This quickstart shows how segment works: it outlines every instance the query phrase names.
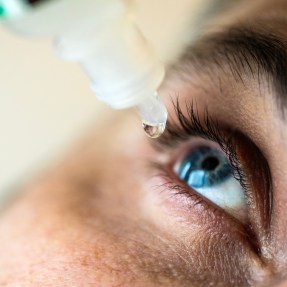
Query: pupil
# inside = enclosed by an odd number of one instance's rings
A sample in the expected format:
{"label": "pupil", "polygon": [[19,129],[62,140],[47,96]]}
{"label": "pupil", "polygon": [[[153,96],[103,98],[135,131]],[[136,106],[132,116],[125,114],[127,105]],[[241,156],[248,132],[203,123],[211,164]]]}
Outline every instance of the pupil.
{"label": "pupil", "polygon": [[216,168],[219,164],[219,160],[217,158],[210,156],[206,158],[205,158],[202,163],[201,165],[202,169],[209,171],[211,171],[215,169],[216,169]]}

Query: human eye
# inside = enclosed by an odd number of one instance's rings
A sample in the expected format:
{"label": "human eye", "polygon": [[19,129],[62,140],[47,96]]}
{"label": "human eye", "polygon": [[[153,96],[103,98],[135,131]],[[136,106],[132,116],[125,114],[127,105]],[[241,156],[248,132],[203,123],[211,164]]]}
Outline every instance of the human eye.
{"label": "human eye", "polygon": [[[223,228],[224,232],[240,234],[240,241],[249,246],[260,258],[262,250],[262,243],[269,227],[272,205],[272,187],[269,166],[267,161],[258,147],[238,129],[234,129],[226,123],[217,121],[209,115],[207,107],[203,112],[199,112],[193,103],[186,103],[185,108],[181,109],[182,105],[178,99],[174,104],[176,117],[168,122],[166,133],[154,144],[158,152],[165,155],[165,159],[155,165],[162,180],[158,186],[161,195],[167,198],[164,202],[169,202],[173,209],[189,221],[192,216],[193,223],[200,222],[216,229],[220,225],[220,229],[224,224],[229,228]],[[230,228],[233,224],[236,228]]]}
{"label": "human eye", "polygon": [[183,154],[182,158],[178,161],[174,167],[174,171],[178,178],[188,186],[206,199],[240,220],[245,221],[247,212],[246,201],[244,189],[235,175],[235,172],[226,154],[222,151],[220,147],[208,140],[203,140],[193,139],[190,144],[187,151]]}

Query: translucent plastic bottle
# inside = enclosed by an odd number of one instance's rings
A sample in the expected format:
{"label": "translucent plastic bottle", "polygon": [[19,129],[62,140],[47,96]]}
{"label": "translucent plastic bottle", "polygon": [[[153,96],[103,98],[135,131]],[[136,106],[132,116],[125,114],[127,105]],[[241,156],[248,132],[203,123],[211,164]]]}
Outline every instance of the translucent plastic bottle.
{"label": "translucent plastic bottle", "polygon": [[140,114],[145,132],[151,137],[158,137],[163,133],[167,117],[167,110],[156,92],[164,77],[164,67],[157,57],[155,52],[143,36],[131,18],[129,8],[125,0],[0,0],[0,16],[4,23],[15,31],[24,35],[37,36],[53,36],[55,40],[55,47],[58,53],[62,58],[80,63],[92,82],[92,88],[95,92],[97,97],[114,108],[121,109],[135,107]]}

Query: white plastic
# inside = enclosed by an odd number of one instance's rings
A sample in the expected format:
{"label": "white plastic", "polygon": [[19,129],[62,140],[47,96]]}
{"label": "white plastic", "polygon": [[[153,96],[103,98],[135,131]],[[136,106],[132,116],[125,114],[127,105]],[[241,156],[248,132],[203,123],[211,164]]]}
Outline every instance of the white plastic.
{"label": "white plastic", "polygon": [[138,103],[136,107],[144,124],[152,126],[157,126],[161,124],[166,124],[167,116],[167,112],[166,108],[164,104],[158,95],[155,92],[155,94],[145,97],[142,102]]}
{"label": "white plastic", "polygon": [[59,55],[64,59],[79,62],[91,80],[93,90],[98,98],[113,107],[119,109],[136,107],[139,112],[143,122],[155,125],[165,123],[167,118],[167,112],[165,106],[155,94],[164,77],[164,68],[155,53],[129,16],[126,4],[123,0],[53,0],[44,2],[39,9],[24,13],[18,18],[7,20],[7,24],[19,32],[32,35],[51,34],[56,35],[55,47]]}

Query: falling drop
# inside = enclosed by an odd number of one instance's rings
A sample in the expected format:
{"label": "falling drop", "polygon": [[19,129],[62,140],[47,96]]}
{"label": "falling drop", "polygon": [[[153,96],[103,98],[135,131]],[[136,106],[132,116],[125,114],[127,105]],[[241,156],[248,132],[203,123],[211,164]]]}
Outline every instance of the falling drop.
{"label": "falling drop", "polygon": [[152,138],[156,138],[160,137],[163,133],[165,129],[166,123],[161,123],[157,125],[151,125],[144,122],[142,122],[142,125],[145,132],[148,137]]}

